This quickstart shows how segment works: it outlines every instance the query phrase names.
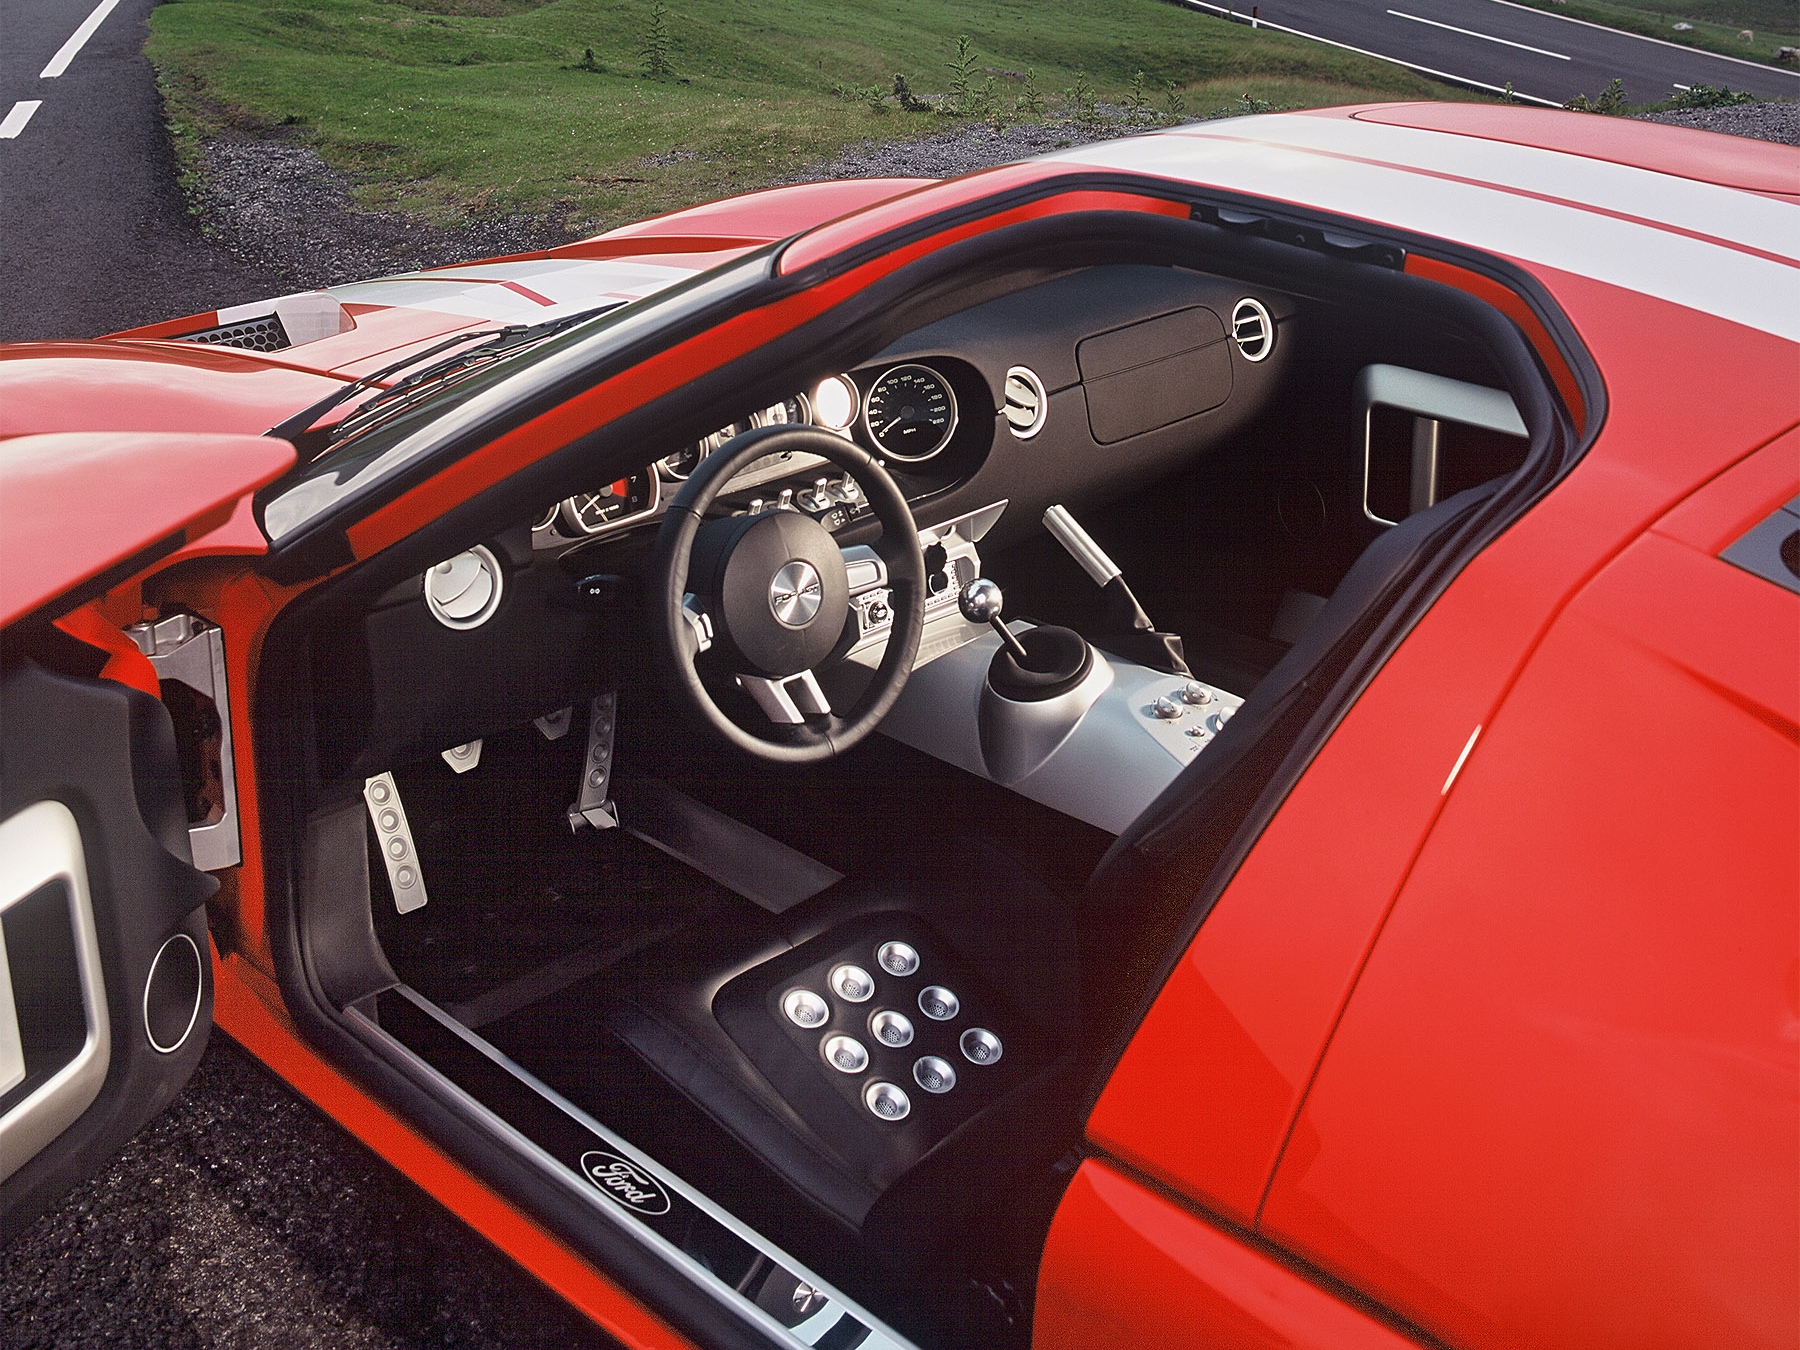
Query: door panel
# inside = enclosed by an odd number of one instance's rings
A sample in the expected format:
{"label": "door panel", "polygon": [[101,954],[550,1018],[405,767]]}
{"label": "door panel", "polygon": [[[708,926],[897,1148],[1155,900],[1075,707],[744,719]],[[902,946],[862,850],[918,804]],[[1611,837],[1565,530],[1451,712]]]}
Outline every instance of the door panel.
{"label": "door panel", "polygon": [[0,676],[0,1232],[13,1234],[63,1191],[107,1161],[122,1143],[172,1100],[199,1061],[211,1023],[211,974],[205,902],[218,883],[193,867],[173,724],[161,701],[113,681],[56,673],[27,660],[12,660]]}

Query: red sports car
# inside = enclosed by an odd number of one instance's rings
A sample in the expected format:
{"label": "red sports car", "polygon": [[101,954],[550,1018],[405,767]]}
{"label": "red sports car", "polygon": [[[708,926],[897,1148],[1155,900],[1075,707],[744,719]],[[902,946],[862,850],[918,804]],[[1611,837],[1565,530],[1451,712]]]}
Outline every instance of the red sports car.
{"label": "red sports car", "polygon": [[108,336],[0,349],[0,912],[0,1227],[13,1232],[179,1092],[214,1023],[625,1345],[637,1347],[1794,1346],[1800,1291],[1800,153],[1706,133],[1524,108],[1409,104],[1195,124],[948,181],[847,181],[747,195],[549,250],[308,293]]}

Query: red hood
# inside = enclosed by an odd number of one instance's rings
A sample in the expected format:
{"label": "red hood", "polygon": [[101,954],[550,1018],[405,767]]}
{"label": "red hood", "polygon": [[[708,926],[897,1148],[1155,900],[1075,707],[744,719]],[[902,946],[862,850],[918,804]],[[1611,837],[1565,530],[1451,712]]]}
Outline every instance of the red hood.
{"label": "red hood", "polygon": [[0,346],[0,437],[75,431],[138,432],[190,432],[258,434],[340,385],[336,379],[270,364],[248,353],[194,344],[97,342],[49,342]]}

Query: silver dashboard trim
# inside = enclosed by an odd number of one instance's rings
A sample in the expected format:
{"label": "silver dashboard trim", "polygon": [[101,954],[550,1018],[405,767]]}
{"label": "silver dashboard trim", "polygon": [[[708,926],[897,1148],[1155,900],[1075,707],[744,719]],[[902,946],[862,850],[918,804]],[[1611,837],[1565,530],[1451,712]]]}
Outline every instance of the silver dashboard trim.
{"label": "silver dashboard trim", "polygon": [[66,883],[87,1032],[77,1055],[0,1119],[0,1181],[7,1179],[78,1119],[98,1096],[109,1069],[111,1045],[105,983],[80,831],[72,812],[62,802],[46,799],[21,810],[0,825],[0,914],[11,908],[47,882],[60,879]]}

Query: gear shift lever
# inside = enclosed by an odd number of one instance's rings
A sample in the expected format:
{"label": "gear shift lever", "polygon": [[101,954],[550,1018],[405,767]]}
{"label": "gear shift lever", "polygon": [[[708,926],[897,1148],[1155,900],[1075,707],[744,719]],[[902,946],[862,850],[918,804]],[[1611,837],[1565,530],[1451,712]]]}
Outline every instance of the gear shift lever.
{"label": "gear shift lever", "polygon": [[993,627],[1012,654],[1022,664],[1028,664],[1030,659],[1024,646],[1005,624],[1002,617],[1004,598],[1000,587],[989,579],[979,578],[967,586],[959,595],[959,608],[964,618],[973,624],[988,623]]}

